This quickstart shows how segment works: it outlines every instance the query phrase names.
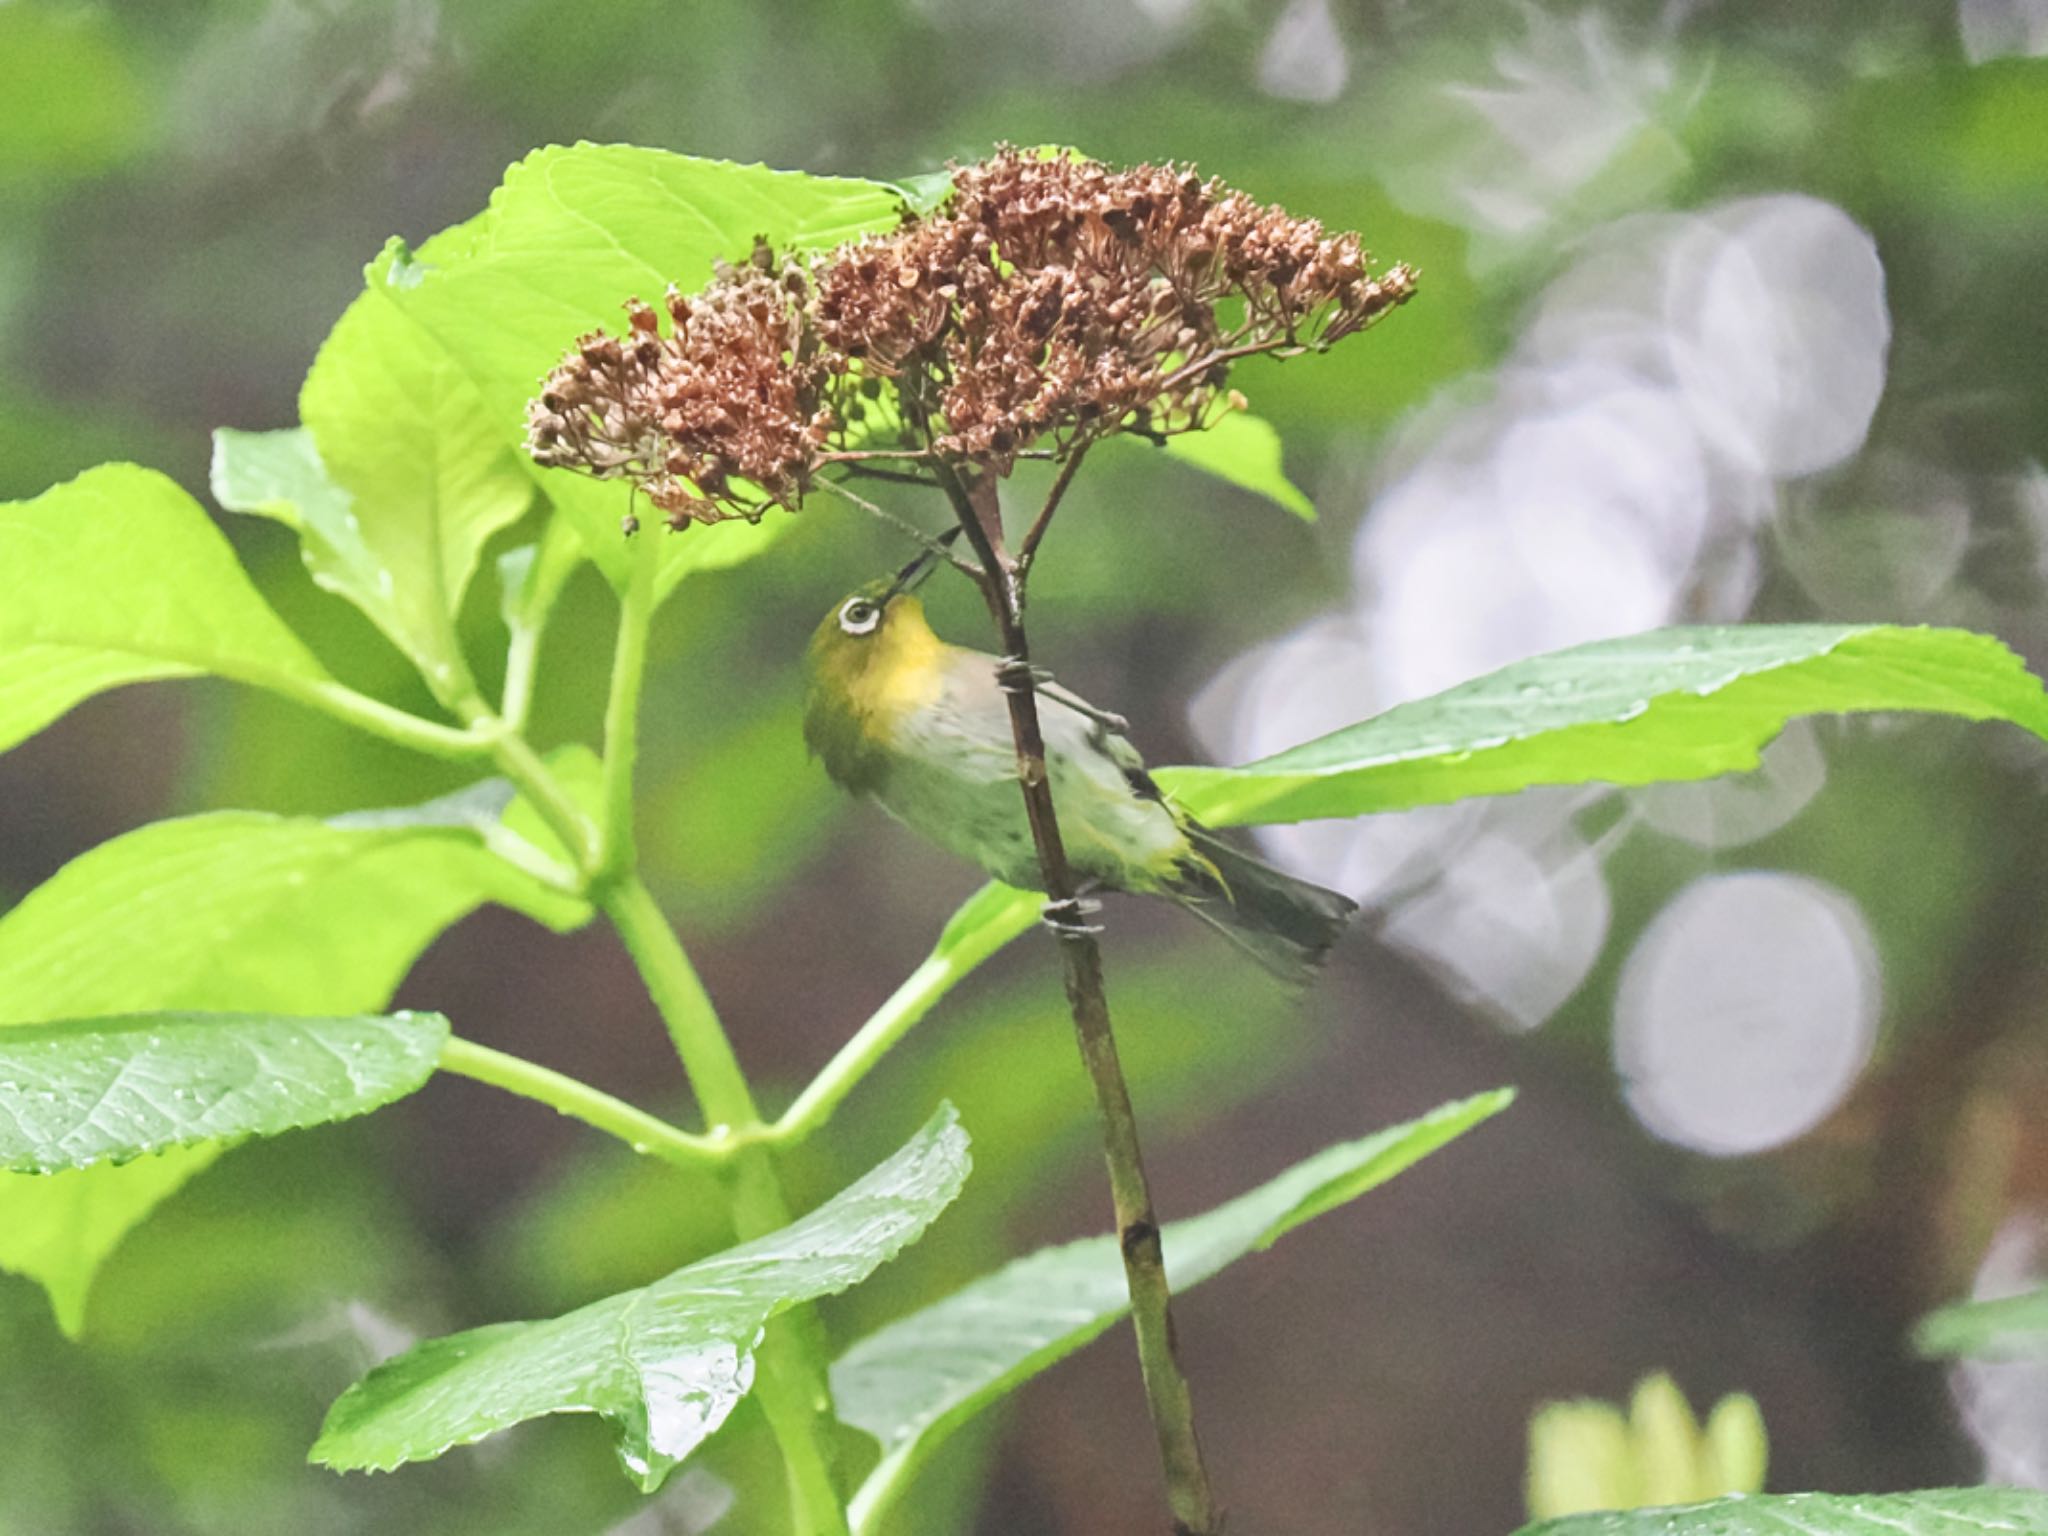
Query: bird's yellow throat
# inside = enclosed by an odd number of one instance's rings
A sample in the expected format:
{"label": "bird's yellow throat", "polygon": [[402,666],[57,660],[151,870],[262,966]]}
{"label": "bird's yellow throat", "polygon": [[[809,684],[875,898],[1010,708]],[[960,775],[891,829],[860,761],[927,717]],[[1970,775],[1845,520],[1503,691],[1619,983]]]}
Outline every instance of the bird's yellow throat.
{"label": "bird's yellow throat", "polygon": [[836,781],[857,793],[874,792],[889,769],[900,721],[937,700],[943,688],[948,646],[931,631],[916,597],[901,594],[887,600],[873,632],[851,635],[841,628],[838,609],[827,615],[810,641],[804,733],[808,746]]}
{"label": "bird's yellow throat", "polygon": [[847,684],[854,708],[884,729],[902,715],[928,706],[940,694],[947,646],[928,625],[920,599],[906,594],[889,601],[877,632],[863,640],[849,637],[847,649],[852,652],[857,669]]}

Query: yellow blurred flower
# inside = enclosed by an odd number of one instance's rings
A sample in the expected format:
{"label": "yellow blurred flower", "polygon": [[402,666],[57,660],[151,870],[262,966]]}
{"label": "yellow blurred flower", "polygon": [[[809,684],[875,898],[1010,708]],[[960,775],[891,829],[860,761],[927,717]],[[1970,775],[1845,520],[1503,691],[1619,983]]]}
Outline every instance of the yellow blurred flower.
{"label": "yellow blurred flower", "polygon": [[1586,1398],[1540,1405],[1530,1420],[1526,1497],[1530,1518],[1538,1520],[1579,1513],[1692,1503],[1726,1494],[1762,1492],[1767,1464],[1767,1439],[1759,1407],[1747,1394],[1731,1394],[1714,1405],[1703,1430],[1687,1400],[1668,1374],[1660,1372],[1644,1378],[1636,1387],[1626,1417],[1617,1405]]}

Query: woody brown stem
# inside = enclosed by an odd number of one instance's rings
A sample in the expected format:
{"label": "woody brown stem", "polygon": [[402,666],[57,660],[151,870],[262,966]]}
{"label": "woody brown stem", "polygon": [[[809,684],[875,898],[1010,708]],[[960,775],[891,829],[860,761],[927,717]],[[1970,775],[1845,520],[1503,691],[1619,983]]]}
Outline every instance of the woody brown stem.
{"label": "woody brown stem", "polygon": [[1117,1050],[1105,993],[1100,949],[1078,901],[1052,799],[1022,613],[1024,572],[1003,545],[993,477],[966,482],[942,461],[937,473],[987,577],[980,583],[1006,657],[1004,682],[1018,762],[1018,775],[1047,900],[1047,920],[1059,937],[1065,987],[1081,1055],[1095,1089],[1102,1124],[1104,1149],[1141,1370],[1160,1452],[1175,1536],[1213,1536],[1221,1529],[1194,1421],[1191,1393],[1179,1364],[1160,1234],[1145,1175],[1137,1122]]}

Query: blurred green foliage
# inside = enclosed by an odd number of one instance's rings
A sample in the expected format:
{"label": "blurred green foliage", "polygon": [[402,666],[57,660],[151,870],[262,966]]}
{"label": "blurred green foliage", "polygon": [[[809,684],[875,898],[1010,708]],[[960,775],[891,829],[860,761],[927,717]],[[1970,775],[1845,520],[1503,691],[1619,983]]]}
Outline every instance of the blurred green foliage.
{"label": "blurred green foliage", "polygon": [[[816,3],[564,8],[523,0],[309,4],[182,0],[146,7],[15,0],[0,18],[0,496],[26,496],[110,457],[162,466],[202,495],[212,427],[288,427],[301,378],[388,233],[417,239],[475,212],[507,162],[544,143],[616,139],[839,173],[919,173],[997,140],[1078,142],[1106,159],[1183,156],[1419,266],[1427,296],[1363,346],[1242,379],[1324,516],[1315,529],[1135,448],[1094,466],[1043,565],[1036,599],[1063,617],[1045,658],[1090,696],[1177,701],[1244,645],[1306,619],[1346,586],[1343,551],[1397,420],[1508,356],[1531,301],[1596,221],[1786,187],[1833,199],[1879,236],[1896,339],[1876,444],[1964,475],[1975,507],[1966,616],[2039,654],[2041,526],[2001,485],[2048,456],[2048,313],[2036,296],[2048,177],[2048,63],[2022,57],[1966,62],[1952,5],[1729,6],[1668,22],[1622,3],[1599,8],[1623,46],[1661,53],[1672,75],[1639,126],[1534,226],[1482,240],[1458,208],[1443,103],[1497,79],[1497,53],[1525,45],[1525,17],[1488,6],[1338,5],[1352,76],[1334,102],[1284,101],[1257,88],[1257,61],[1278,7]],[[682,1507],[640,1510],[592,1424],[524,1430],[512,1449],[379,1480],[336,1480],[301,1464],[325,1404],[373,1358],[411,1335],[580,1304],[723,1245],[722,1217],[678,1175],[577,1143],[544,1175],[524,1153],[528,1120],[455,1114],[463,1090],[440,1088],[393,1130],[323,1129],[236,1151],[167,1202],[110,1264],[83,1347],[64,1347],[35,1288],[0,1280],[0,1532],[21,1533],[667,1532],[693,1529]],[[650,877],[692,930],[715,937],[714,979],[771,974],[737,1009],[769,1077],[793,1083],[925,944],[967,877],[834,796],[795,743],[793,657],[824,604],[902,553],[886,534],[831,514],[789,525],[775,561],[700,578],[658,626],[646,740]],[[1784,830],[1736,854],[1632,835],[1609,863],[1616,923],[1606,957],[1535,1050],[1569,1085],[1561,1114],[1620,1121],[1606,1036],[1615,978],[1633,936],[1687,879],[1730,862],[1818,873],[1862,903],[1885,956],[1885,1067],[1983,1017],[2024,1032],[2034,1011],[1982,986],[1984,935],[2038,952],[2040,796],[1978,729],[1827,729],[1828,790]],[[799,1155],[792,1173],[808,1199],[840,1186],[949,1091],[975,1134],[980,1172],[917,1275],[889,1272],[831,1313],[842,1337],[920,1303],[1031,1239],[1099,1226],[1085,1097],[1049,986],[1023,965],[995,969],[869,1086],[868,1110]],[[292,815],[423,801],[467,777],[257,692],[184,683],[182,729],[135,743],[123,700],[90,707],[42,766],[48,785],[0,802],[0,891],[13,894],[154,811],[228,805]],[[1356,1020],[1296,1019],[1185,936],[1142,931],[1113,977],[1139,1095],[1165,1140],[1277,1086],[1358,1070]],[[534,976],[502,929],[428,958],[433,1003],[474,970],[473,1016],[658,1098],[669,1070],[617,1041],[647,1027],[614,974],[572,944],[573,997],[547,993],[540,1023],[514,1024]],[[314,585],[282,530],[234,518],[227,529],[277,608],[346,682],[410,708],[429,703],[406,664],[357,613]],[[1809,1239],[1867,1186],[1812,1175],[1791,1158],[1709,1166],[1670,1152],[1640,1177],[1719,1212],[1776,1211],[1750,1234]],[[535,733],[549,742],[596,733],[611,599],[587,571],[570,580],[549,630]],[[1884,549],[1862,567],[1826,542],[1832,601],[1818,602],[1782,550],[1769,550],[1757,611],[1780,618],[1901,617]],[[744,1495],[776,1486],[757,1434],[737,1434],[714,1469]],[[1864,537],[1872,487],[1849,469],[1806,492]],[[147,759],[164,773],[124,798],[72,765]],[[471,656],[487,654],[497,596],[476,580],[462,620]],[[1139,723],[1156,761],[1194,756],[1164,704]],[[951,1453],[967,1529],[989,1447],[963,1441]],[[1881,1349],[1915,1309],[1862,1298],[1852,1309]],[[1924,1402],[1897,1408],[1925,1443],[1952,1433]],[[797,998],[843,993],[836,1019],[795,1020]],[[964,595],[934,606],[950,634],[977,622]],[[1411,1477],[1444,1493],[1460,1450]],[[491,532],[483,562],[531,535],[523,524]],[[493,1193],[501,1163],[532,1182],[514,1197]],[[1806,1271],[1865,1264],[1809,1247]],[[1911,1244],[1874,1215],[1881,1254]]]}

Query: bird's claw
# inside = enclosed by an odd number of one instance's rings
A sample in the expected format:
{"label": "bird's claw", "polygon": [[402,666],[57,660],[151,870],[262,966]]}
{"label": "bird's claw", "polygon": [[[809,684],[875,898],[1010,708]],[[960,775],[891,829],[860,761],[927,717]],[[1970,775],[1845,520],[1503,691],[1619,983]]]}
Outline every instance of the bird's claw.
{"label": "bird's claw", "polygon": [[1041,921],[1055,937],[1070,941],[1094,937],[1104,931],[1102,925],[1090,923],[1086,920],[1101,911],[1101,902],[1090,898],[1071,897],[1046,903],[1041,913]]}
{"label": "bird's claw", "polygon": [[1039,669],[1035,668],[1024,658],[1006,655],[998,660],[995,670],[995,677],[999,687],[1006,692],[1021,693],[1034,689],[1039,683]]}
{"label": "bird's claw", "polygon": [[1074,711],[1112,734],[1127,738],[1131,735],[1129,721],[1121,715],[1098,708],[1062,686],[1047,668],[1032,667],[1032,686],[1042,695]]}
{"label": "bird's claw", "polygon": [[1115,713],[1091,708],[1088,712],[1089,716],[1112,734],[1128,738],[1130,734],[1130,724],[1127,718]]}

